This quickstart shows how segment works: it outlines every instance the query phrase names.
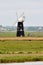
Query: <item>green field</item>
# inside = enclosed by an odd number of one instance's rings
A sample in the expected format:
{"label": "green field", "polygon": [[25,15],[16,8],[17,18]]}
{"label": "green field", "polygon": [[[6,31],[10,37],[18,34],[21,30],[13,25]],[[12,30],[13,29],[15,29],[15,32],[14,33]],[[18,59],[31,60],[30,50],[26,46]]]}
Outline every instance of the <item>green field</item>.
{"label": "green field", "polygon": [[38,53],[43,52],[43,41],[0,41],[0,53],[14,53],[19,51],[23,52],[27,52],[30,53],[28,52],[32,53],[36,53],[40,52]]}
{"label": "green field", "polygon": [[[43,61],[43,41],[0,41],[0,62],[18,62],[31,61]],[[23,55],[22,56],[22,54],[23,54]],[[37,56],[37,54],[38,54],[38,55]]]}
{"label": "green field", "polygon": [[16,32],[0,32],[0,37],[15,37],[16,36]]}
{"label": "green field", "polygon": [[[33,37],[43,37],[43,32],[25,32],[25,36],[28,37],[26,36]],[[0,32],[0,37],[16,37],[16,32]]]}
{"label": "green field", "polygon": [[[0,63],[3,62],[1,63],[6,62],[4,63],[9,62],[19,62],[32,61],[43,61],[43,41],[33,41],[29,40],[31,41],[24,41],[26,40],[22,41],[18,40],[20,41],[16,41],[12,40],[14,41],[8,40],[10,41],[5,40],[7,41],[3,40],[0,40]],[[30,37],[43,37],[43,32],[25,32],[25,37],[29,36]],[[0,32],[0,37],[16,37],[16,32]]]}
{"label": "green field", "polygon": [[14,62],[12,63],[16,62],[16,63],[20,62],[24,62],[37,61],[43,61],[43,56],[28,56],[30,55],[26,56],[27,55],[19,56],[15,56],[11,55],[13,56],[8,56],[4,57],[6,56],[0,58],[0,63],[10,63]]}

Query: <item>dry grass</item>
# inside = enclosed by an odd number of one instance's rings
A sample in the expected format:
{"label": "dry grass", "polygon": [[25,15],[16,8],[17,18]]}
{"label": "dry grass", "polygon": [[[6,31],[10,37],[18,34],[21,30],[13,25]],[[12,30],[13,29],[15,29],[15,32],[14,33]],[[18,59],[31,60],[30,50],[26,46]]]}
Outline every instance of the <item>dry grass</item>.
{"label": "dry grass", "polygon": [[43,39],[43,37],[0,37],[0,40],[28,40],[26,41],[30,40],[29,41],[33,40],[37,40],[42,41]]}

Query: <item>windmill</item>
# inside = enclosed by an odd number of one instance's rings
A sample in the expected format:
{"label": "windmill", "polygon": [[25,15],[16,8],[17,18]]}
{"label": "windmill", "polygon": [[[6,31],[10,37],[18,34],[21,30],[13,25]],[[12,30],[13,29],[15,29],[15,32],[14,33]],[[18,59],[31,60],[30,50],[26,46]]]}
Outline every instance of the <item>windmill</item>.
{"label": "windmill", "polygon": [[16,20],[17,24],[17,29],[16,36],[18,37],[22,36],[23,38],[25,36],[24,32],[24,28],[23,24],[25,17],[23,12],[20,16],[19,18],[16,12],[17,18],[17,22]]}

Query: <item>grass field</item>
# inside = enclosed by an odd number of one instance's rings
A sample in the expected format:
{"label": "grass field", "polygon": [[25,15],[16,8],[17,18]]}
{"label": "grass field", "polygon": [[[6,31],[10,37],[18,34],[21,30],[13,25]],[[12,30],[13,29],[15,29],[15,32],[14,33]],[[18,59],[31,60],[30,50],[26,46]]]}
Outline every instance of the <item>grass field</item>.
{"label": "grass field", "polygon": [[15,37],[16,35],[16,33],[14,32],[0,32],[0,37]]}
{"label": "grass field", "polygon": [[33,55],[35,56],[28,56],[30,55],[26,56],[28,55],[19,56],[15,56],[11,55],[13,56],[9,55],[11,56],[7,55],[9,56],[4,57],[6,56],[0,58],[0,63],[9,63],[14,62],[12,63],[17,62],[15,63],[20,62],[24,62],[37,61],[43,61],[43,56],[39,56]]}
{"label": "grass field", "polygon": [[18,62],[31,61],[43,61],[43,41],[0,41],[0,62]]}
{"label": "grass field", "polygon": [[[29,37],[27,36],[32,37],[43,37],[43,32],[26,32],[25,30],[25,37]],[[16,37],[16,32],[0,32],[0,37]]]}
{"label": "grass field", "polygon": [[43,52],[43,41],[0,41],[0,53],[14,53],[19,51],[23,52],[34,53],[39,53]]}
{"label": "grass field", "polygon": [[[25,40],[27,41],[23,40],[22,41],[20,40],[16,41],[18,40],[10,40],[12,39],[8,40],[3,40],[5,38],[3,37],[8,38],[6,37],[11,38],[13,38],[11,37],[16,38],[16,32],[0,32],[0,39],[2,36],[3,39],[1,40],[0,41],[0,63],[6,62],[4,63],[11,62],[19,62],[32,61],[43,61],[43,40],[41,41],[39,40],[38,42],[37,40],[35,41],[29,40],[31,41]],[[37,37],[35,38],[39,37],[42,37],[43,39],[43,32],[25,32],[25,38],[29,36],[30,37]]]}
{"label": "grass field", "polygon": [[43,37],[43,32],[29,32],[29,36],[34,37]]}

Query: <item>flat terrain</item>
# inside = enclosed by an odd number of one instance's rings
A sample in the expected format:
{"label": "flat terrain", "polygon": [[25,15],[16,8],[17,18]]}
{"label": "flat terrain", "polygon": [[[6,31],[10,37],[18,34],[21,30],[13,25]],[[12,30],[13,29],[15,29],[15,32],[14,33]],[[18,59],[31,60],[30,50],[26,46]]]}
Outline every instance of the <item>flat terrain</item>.
{"label": "flat terrain", "polygon": [[[43,37],[43,31],[39,31],[33,32],[25,31],[25,37]],[[14,30],[13,32],[9,31],[10,32],[0,32],[0,37],[16,37],[16,32]]]}
{"label": "flat terrain", "polygon": [[13,32],[0,32],[0,63],[1,63],[5,62],[3,63],[11,62],[19,62],[32,61],[43,61],[43,32],[38,33],[40,32],[34,32],[36,33],[31,32],[31,34],[29,31],[29,34],[31,35],[27,36],[28,34],[26,31],[26,36],[24,37],[16,37],[16,34]]}
{"label": "flat terrain", "polygon": [[10,54],[19,53],[35,53],[33,54],[38,53],[43,53],[43,41],[26,41],[22,40],[21,42],[21,40],[17,41],[18,40],[13,40],[7,41],[9,40],[3,41],[4,40],[0,41],[0,55],[1,53],[4,54],[8,54],[12,53]]}
{"label": "flat terrain", "polygon": [[[26,40],[28,41],[24,40],[13,40],[9,39],[11,40],[0,40],[0,62],[19,62],[32,61],[43,61],[43,41],[38,41],[40,40],[36,41],[32,41],[28,40],[30,41]],[[4,38],[3,37],[3,39],[4,39]],[[17,37],[17,39],[18,39],[18,38]]]}

